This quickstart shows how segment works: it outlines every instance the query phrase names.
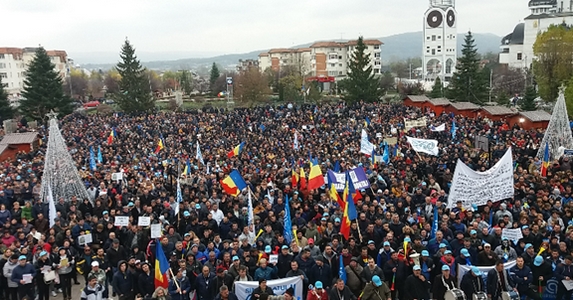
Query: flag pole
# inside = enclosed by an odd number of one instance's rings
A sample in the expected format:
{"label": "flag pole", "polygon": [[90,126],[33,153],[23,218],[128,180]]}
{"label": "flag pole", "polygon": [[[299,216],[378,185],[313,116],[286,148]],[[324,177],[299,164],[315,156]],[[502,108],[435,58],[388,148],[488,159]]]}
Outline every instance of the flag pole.
{"label": "flag pole", "polygon": [[169,268],[170,273],[177,288],[178,290],[179,288],[179,293],[182,294],[182,292],[178,283],[176,277],[173,272],[171,268]]}
{"label": "flag pole", "polygon": [[357,225],[358,234],[359,234],[360,241],[362,244],[363,240],[362,235],[360,230],[360,226],[357,220],[355,220]]}

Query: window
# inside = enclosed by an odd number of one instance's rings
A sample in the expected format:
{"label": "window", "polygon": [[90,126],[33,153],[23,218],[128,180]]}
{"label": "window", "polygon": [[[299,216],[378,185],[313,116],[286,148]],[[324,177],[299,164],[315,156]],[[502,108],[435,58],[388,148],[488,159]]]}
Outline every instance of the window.
{"label": "window", "polygon": [[436,41],[436,35],[432,35],[432,41]]}
{"label": "window", "polygon": [[334,64],[330,64],[331,67],[336,67],[336,64],[332,63]]}
{"label": "window", "polygon": [[441,39],[441,36],[436,37],[439,39]]}
{"label": "window", "polygon": [[430,49],[430,46],[427,46],[426,49]]}
{"label": "window", "polygon": [[5,58],[4,54],[0,54],[0,59],[4,59]]}
{"label": "window", "polygon": [[435,55],[436,51],[435,53],[435,49],[430,50],[432,51],[432,55]]}
{"label": "window", "polygon": [[517,53],[517,60],[520,60],[521,62],[522,58],[522,53]]}
{"label": "window", "polygon": [[329,60],[336,60],[338,57],[338,55],[334,54],[330,54],[329,56]]}
{"label": "window", "polygon": [[379,74],[380,73],[380,69],[373,69],[373,73],[375,74]]}
{"label": "window", "polygon": [[344,72],[340,71],[339,70],[338,75],[343,75],[343,73]]}
{"label": "window", "polygon": [[343,66],[341,62],[339,65],[339,67],[342,67]]}
{"label": "window", "polygon": [[341,54],[339,57],[338,55],[338,59],[342,59],[342,58]]}
{"label": "window", "polygon": [[0,69],[6,68],[6,64],[4,63],[0,63]]}
{"label": "window", "polygon": [[7,78],[7,73],[0,73],[0,78]]}
{"label": "window", "polygon": [[374,65],[381,65],[381,62],[380,61],[376,61],[375,60]]}
{"label": "window", "polygon": [[381,53],[380,52],[376,52],[374,55],[375,58],[380,58],[381,57]]}
{"label": "window", "polygon": [[439,49],[441,49],[441,46],[439,45],[436,47]]}
{"label": "window", "polygon": [[430,50],[427,50],[426,53],[430,53]]}
{"label": "window", "polygon": [[379,45],[375,45],[374,48],[376,50],[380,49],[380,46]]}
{"label": "window", "polygon": [[429,36],[427,36],[427,40],[430,40],[431,37]]}

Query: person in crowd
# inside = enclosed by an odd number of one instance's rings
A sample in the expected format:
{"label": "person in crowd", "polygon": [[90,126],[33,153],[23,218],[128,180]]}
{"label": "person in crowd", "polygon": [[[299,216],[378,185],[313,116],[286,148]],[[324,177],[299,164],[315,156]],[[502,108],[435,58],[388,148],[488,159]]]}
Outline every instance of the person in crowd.
{"label": "person in crowd", "polygon": [[477,266],[472,266],[470,272],[466,272],[463,276],[460,284],[460,288],[465,294],[467,299],[473,299],[473,295],[479,292],[484,292],[485,286],[482,276],[482,273]]}
{"label": "person in crowd", "polygon": [[56,267],[60,280],[61,287],[63,291],[64,300],[71,300],[72,276],[72,270],[75,266],[75,262],[74,258],[70,255],[66,248],[61,247],[58,251],[58,255],[54,256],[54,263]]}
{"label": "person in crowd", "polygon": [[502,293],[505,292],[513,291],[517,292],[517,289],[508,271],[504,267],[504,263],[502,260],[498,260],[495,265],[495,267],[488,272],[487,277],[486,288],[489,299],[497,299],[502,297]]}
{"label": "person in crowd", "polygon": [[239,300],[237,296],[231,291],[229,289],[226,285],[224,285],[219,288],[219,293],[215,298],[215,300]]}
{"label": "person in crowd", "polygon": [[172,300],[189,300],[189,294],[191,290],[191,286],[189,280],[186,276],[183,276],[184,269],[179,269],[176,274],[175,278],[171,279],[169,283],[169,287],[168,291],[170,295]]}
{"label": "person in crowd", "polygon": [[367,283],[363,291],[360,299],[369,300],[375,300],[380,299],[391,300],[391,292],[389,288],[381,279],[378,275],[374,275],[371,279],[371,281]]}
{"label": "person in crowd", "polygon": [[105,288],[99,282],[98,278],[94,276],[89,276],[87,282],[86,287],[82,290],[80,298],[82,300],[101,300],[105,299],[103,295],[104,290]]}
{"label": "person in crowd", "polygon": [[447,265],[442,265],[442,273],[435,278],[433,282],[433,287],[432,292],[433,298],[440,300],[444,300],[446,292],[453,289],[457,287],[457,282],[451,274],[450,267]]}
{"label": "person in crowd", "polygon": [[417,265],[413,265],[413,274],[409,275],[406,279],[404,286],[408,288],[404,289],[403,299],[407,300],[422,299],[430,299],[429,289],[431,285],[429,279],[424,275],[421,267]]}
{"label": "person in crowd", "polygon": [[329,293],[329,299],[332,300],[356,300],[357,298],[352,292],[349,287],[345,285],[344,280],[339,278],[336,282],[335,286],[333,287]]}
{"label": "person in crowd", "polygon": [[563,264],[559,265],[554,272],[555,277],[558,281],[558,288],[556,298],[557,300],[565,299],[569,299],[573,293],[573,290],[567,289],[564,285],[563,280],[569,281],[573,280],[573,265],[572,267],[573,257],[570,255],[565,256]]}
{"label": "person in crowd", "polygon": [[265,296],[270,296],[275,295],[272,289],[273,288],[268,287],[267,284],[267,280],[263,278],[258,280],[260,282],[259,283],[258,287],[253,290],[251,294],[251,299],[258,299],[265,298]]}
{"label": "person in crowd", "polygon": [[306,300],[317,300],[328,299],[328,293],[327,291],[324,287],[322,282],[320,281],[316,281],[314,285],[314,288],[309,288],[306,298]]}
{"label": "person in crowd", "polygon": [[542,295],[547,285],[547,281],[553,276],[553,271],[550,264],[545,261],[542,256],[537,255],[535,258],[531,267],[532,271],[532,285],[535,289],[537,291]]}
{"label": "person in crowd", "polygon": [[11,280],[11,276],[13,271],[15,267],[19,265],[18,258],[19,258],[18,254],[14,253],[9,258],[5,265],[4,264],[2,275],[3,273],[4,278],[8,279],[7,282],[7,286],[5,291],[7,300],[15,300],[19,299],[18,296],[18,283]]}
{"label": "person in crowd", "polygon": [[113,290],[118,296],[120,300],[133,300],[135,295],[133,294],[134,290],[132,274],[127,270],[127,262],[122,260],[123,261],[118,262],[117,271],[113,274],[113,278],[112,283]]}
{"label": "person in crowd", "polygon": [[[39,300],[48,300],[50,295],[50,285],[55,278],[53,263],[49,257],[48,252],[42,250],[39,254],[38,258],[35,264],[36,272],[36,282],[38,290],[38,294]],[[50,279],[45,277],[51,275],[53,276]]]}
{"label": "person in crowd", "polygon": [[18,294],[18,299],[21,299],[25,297],[29,299],[33,299],[35,290],[34,286],[33,279],[36,275],[36,270],[33,265],[27,262],[28,258],[24,255],[20,255],[18,258],[18,265],[13,268],[12,271],[10,280],[13,282],[18,284],[17,290]]}
{"label": "person in crowd", "polygon": [[199,300],[206,300],[213,299],[217,295],[216,282],[216,275],[211,272],[208,266],[202,266],[201,274],[197,275],[195,282],[195,287],[197,296]]}

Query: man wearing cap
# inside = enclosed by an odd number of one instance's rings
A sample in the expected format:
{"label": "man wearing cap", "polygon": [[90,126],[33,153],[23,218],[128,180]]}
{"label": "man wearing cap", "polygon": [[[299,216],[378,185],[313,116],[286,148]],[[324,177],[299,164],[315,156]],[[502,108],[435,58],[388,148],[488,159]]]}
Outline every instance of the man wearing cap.
{"label": "man wearing cap", "polygon": [[455,264],[458,265],[466,265],[470,266],[474,264],[472,261],[472,259],[468,249],[464,248],[462,248],[459,255],[455,260]]}
{"label": "man wearing cap", "polygon": [[[11,281],[11,275],[13,270],[18,264],[18,255],[13,252],[4,266],[2,271],[2,275],[7,279],[7,289],[6,293],[7,297],[6,299],[12,299],[14,300],[18,298],[17,287],[18,289],[18,283]],[[4,252],[6,253],[12,250],[8,249]]]}
{"label": "man wearing cap", "polygon": [[473,299],[473,295],[478,292],[483,292],[485,287],[483,280],[482,273],[477,266],[473,266],[469,272],[466,272],[462,278],[460,285],[460,289],[465,293],[467,299]]}
{"label": "man wearing cap", "polygon": [[[10,280],[13,282],[18,284],[18,299],[22,299],[26,296],[30,299],[34,299],[34,294],[35,290],[33,282],[33,279],[36,275],[36,271],[34,267],[27,262],[27,257],[24,255],[20,255],[18,258],[18,264],[12,271]],[[26,274],[26,281],[24,278]]]}
{"label": "man wearing cap", "polygon": [[168,291],[171,296],[171,300],[189,300],[189,294],[191,287],[189,280],[186,276],[183,276],[184,269],[178,269],[175,278],[169,281],[169,286]]}
{"label": "man wearing cap", "polygon": [[315,242],[314,238],[308,238],[308,245],[302,249],[307,250],[309,250],[311,258],[315,258],[321,256],[320,248],[316,246],[315,247]]}
{"label": "man wearing cap", "polygon": [[236,278],[238,276],[241,265],[241,262],[238,256],[236,255],[232,257],[232,262],[228,269],[228,273],[232,278]]}
{"label": "man wearing cap", "polygon": [[547,284],[547,282],[553,275],[553,271],[552,267],[549,263],[544,260],[542,256],[536,256],[531,267],[533,279],[532,284],[538,292],[540,287],[543,290]]}
{"label": "man wearing cap", "polygon": [[363,300],[391,300],[391,292],[387,285],[384,283],[378,275],[371,276],[371,281],[367,283],[363,291],[362,295],[360,299]]}
{"label": "man wearing cap", "polygon": [[420,262],[421,274],[427,279],[425,280],[429,280],[433,277],[431,275],[434,270],[435,266],[433,259],[429,256],[429,252],[426,250],[421,251]]}
{"label": "man wearing cap", "polygon": [[316,281],[314,285],[314,289],[309,288],[307,295],[306,300],[321,300],[328,299],[328,294],[327,290],[323,287],[323,283],[320,281]]}
{"label": "man wearing cap", "polygon": [[441,269],[442,270],[440,275],[436,276],[433,282],[433,286],[432,293],[434,299],[440,300],[444,300],[445,295],[446,291],[453,289],[457,287],[457,282],[451,274],[451,268],[447,265],[443,265]]}
{"label": "man wearing cap", "polygon": [[531,243],[527,243],[524,247],[524,251],[521,255],[522,259],[523,258],[526,265],[531,268],[536,255],[533,245]]}
{"label": "man wearing cap", "polygon": [[404,295],[400,295],[400,299],[407,300],[412,300],[416,299],[419,300],[426,299],[430,299],[429,290],[431,285],[428,279],[422,272],[422,268],[417,265],[413,265],[413,274],[407,277],[405,283]]}
{"label": "man wearing cap", "polygon": [[284,244],[281,248],[280,254],[278,256],[278,261],[276,265],[277,267],[277,273],[279,278],[283,278],[286,277],[287,272],[291,269],[291,263],[294,259],[293,255],[289,253],[289,247],[285,245]]}
{"label": "man wearing cap", "polygon": [[91,270],[88,275],[87,278],[94,277],[97,279],[97,283],[104,287],[105,289],[103,293],[104,298],[108,298],[108,289],[106,272],[100,267],[100,263],[96,260],[93,260],[91,264]]}
{"label": "man wearing cap", "polygon": [[499,260],[498,256],[497,255],[491,248],[492,248],[491,244],[485,242],[484,246],[484,250],[483,250],[478,254],[478,258],[477,265],[480,266],[491,266],[495,264],[495,262]]}
{"label": "man wearing cap", "polygon": [[267,280],[265,279],[259,279],[259,286],[252,291],[250,299],[254,300],[258,300],[262,298],[263,295],[267,296],[271,295],[275,295],[272,289],[273,288],[268,287],[267,284]]}
{"label": "man wearing cap", "polygon": [[50,282],[46,282],[44,275],[48,272],[53,272],[54,266],[53,268],[52,262],[49,257],[48,252],[44,251],[41,251],[35,264],[35,267],[37,272],[36,281],[38,289],[39,300],[49,300],[49,292]]}

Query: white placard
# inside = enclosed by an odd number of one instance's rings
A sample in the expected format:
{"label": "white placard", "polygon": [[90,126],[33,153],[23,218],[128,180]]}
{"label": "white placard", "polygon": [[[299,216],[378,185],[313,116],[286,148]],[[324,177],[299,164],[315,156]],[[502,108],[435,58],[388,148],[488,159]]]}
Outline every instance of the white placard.
{"label": "white placard", "polygon": [[114,226],[128,226],[129,224],[129,217],[125,216],[117,216],[115,217]]}
{"label": "white placard", "polygon": [[573,289],[573,280],[562,280],[562,282],[565,288],[569,291]]}
{"label": "white placard", "polygon": [[23,282],[24,280],[24,284],[31,284],[33,279],[33,278],[32,274],[23,274],[22,277]]}
{"label": "white placard", "polygon": [[91,233],[83,235],[80,235],[78,238],[78,244],[80,245],[84,245],[89,244],[93,242],[93,238]]}
{"label": "white placard", "polygon": [[371,156],[374,150],[374,144],[373,144],[370,142],[369,141],[367,132],[363,129],[362,128],[361,136],[361,140],[360,153],[366,154]]}
{"label": "white placard", "polygon": [[151,237],[152,239],[161,237],[161,224],[152,224],[150,225]]}
{"label": "white placard", "polygon": [[117,173],[112,173],[112,180],[117,181],[123,180],[123,173],[119,172]]}
{"label": "white placard", "polygon": [[439,150],[437,146],[439,141],[435,140],[420,139],[409,137],[407,135],[407,140],[411,145],[413,150],[417,152],[420,152],[432,155],[437,156],[439,152]]}
{"label": "white placard", "polygon": [[269,262],[270,264],[277,263],[278,263],[278,255],[274,254],[270,254],[272,255],[269,255]]}
{"label": "white placard", "polygon": [[505,238],[512,241],[516,244],[523,236],[520,228],[512,229],[504,228],[502,231],[502,239]]}
{"label": "white placard", "polygon": [[[294,299],[303,299],[303,284],[302,280],[299,276],[295,276],[282,279],[272,280],[267,281],[267,286],[271,288],[275,295],[281,295],[285,293],[288,288],[293,287],[295,292]],[[238,299],[249,299],[254,289],[256,289],[259,285],[258,281],[235,281],[234,285],[235,289],[235,293]]]}
{"label": "white placard", "polygon": [[442,124],[436,127],[432,125],[430,126],[430,130],[434,132],[440,132],[445,131],[445,124],[446,123]]}
{"label": "white placard", "polygon": [[509,148],[503,157],[491,168],[484,172],[476,172],[470,168],[458,159],[449,195],[447,208],[451,208],[455,207],[457,201],[461,201],[463,207],[469,208],[473,205],[479,206],[487,204],[488,199],[494,202],[513,197],[514,193],[513,164],[511,147]]}
{"label": "white placard", "polygon": [[139,216],[138,219],[138,226],[143,226],[141,227],[149,226],[151,221],[150,218],[151,217],[143,216]]}
{"label": "white placard", "polygon": [[426,127],[426,117],[424,117],[414,120],[409,120],[411,121],[404,120],[405,126],[405,130],[407,131],[412,128],[417,127]]}
{"label": "white placard", "polygon": [[382,138],[383,137],[382,133],[376,133],[376,138]]}

